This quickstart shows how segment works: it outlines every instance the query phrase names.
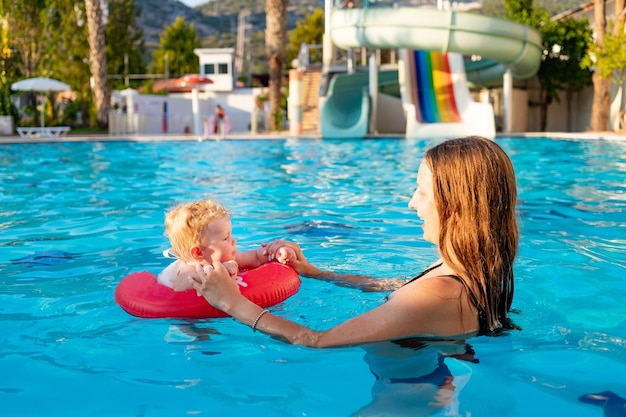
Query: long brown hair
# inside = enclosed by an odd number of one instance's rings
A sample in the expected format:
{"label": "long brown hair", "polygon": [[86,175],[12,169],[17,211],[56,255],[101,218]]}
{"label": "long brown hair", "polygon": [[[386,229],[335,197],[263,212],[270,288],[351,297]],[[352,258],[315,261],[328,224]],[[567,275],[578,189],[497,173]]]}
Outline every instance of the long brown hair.
{"label": "long brown hair", "polygon": [[513,263],[517,253],[519,235],[516,217],[517,189],[513,166],[509,158],[500,146],[493,141],[479,136],[470,136],[445,141],[428,150],[424,158],[432,173],[435,199],[440,221],[439,251],[443,259],[455,272],[463,282],[477,308],[485,310],[488,330],[499,329],[507,320],[507,314],[511,306],[514,290]]}

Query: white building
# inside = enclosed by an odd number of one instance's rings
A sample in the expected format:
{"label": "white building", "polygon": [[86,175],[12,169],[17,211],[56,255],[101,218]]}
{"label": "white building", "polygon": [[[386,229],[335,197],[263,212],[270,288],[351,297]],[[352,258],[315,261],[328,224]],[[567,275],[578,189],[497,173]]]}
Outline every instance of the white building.
{"label": "white building", "polygon": [[199,57],[200,69],[200,74],[209,77],[214,83],[204,86],[204,91],[214,91],[229,92],[233,90],[236,84],[235,61],[235,50],[231,48],[200,48],[194,49],[194,53]]}

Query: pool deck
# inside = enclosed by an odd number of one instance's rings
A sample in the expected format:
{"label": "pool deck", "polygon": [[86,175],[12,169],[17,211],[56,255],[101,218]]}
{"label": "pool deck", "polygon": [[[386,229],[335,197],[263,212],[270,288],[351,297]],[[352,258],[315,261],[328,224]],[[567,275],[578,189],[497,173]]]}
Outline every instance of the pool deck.
{"label": "pool deck", "polygon": [[[214,135],[200,137],[193,135],[125,135],[91,134],[69,134],[61,137],[23,138],[18,135],[6,136],[0,136],[0,144],[34,143],[69,142],[135,141],[140,142],[171,141],[209,141],[232,140],[273,140],[294,139],[306,139],[319,140],[323,138],[318,134],[305,134],[293,137],[287,130],[275,133],[261,133],[253,134],[249,133],[231,134],[222,136]],[[614,132],[579,132],[575,133],[553,132],[530,132],[503,134],[499,133],[496,137],[526,137],[530,139],[534,137],[544,137],[548,136],[553,138],[574,140],[578,139],[617,140],[626,140],[626,131]],[[401,135],[378,134],[380,135],[367,135],[365,139],[390,138],[396,138]]]}

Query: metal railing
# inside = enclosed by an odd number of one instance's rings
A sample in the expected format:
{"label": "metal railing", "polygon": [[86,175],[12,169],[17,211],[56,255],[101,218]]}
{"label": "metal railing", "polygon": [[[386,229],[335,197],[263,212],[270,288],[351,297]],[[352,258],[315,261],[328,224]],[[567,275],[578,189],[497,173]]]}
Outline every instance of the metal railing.
{"label": "metal railing", "polygon": [[[322,66],[322,53],[323,45],[319,44],[309,44],[301,43],[297,59],[298,61],[297,69],[304,72],[310,65]],[[314,60],[311,59],[311,50],[319,51],[319,53],[314,54]]]}

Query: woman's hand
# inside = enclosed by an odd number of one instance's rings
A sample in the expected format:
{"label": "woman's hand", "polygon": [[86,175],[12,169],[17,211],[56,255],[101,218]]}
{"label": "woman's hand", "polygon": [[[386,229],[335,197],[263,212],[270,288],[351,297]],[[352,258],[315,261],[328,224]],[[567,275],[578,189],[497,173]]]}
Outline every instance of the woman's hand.
{"label": "woman's hand", "polygon": [[217,261],[213,267],[209,265],[204,266],[196,265],[196,274],[190,278],[193,288],[201,295],[214,307],[232,316],[231,311],[236,308],[237,303],[245,299],[240,292],[239,286],[230,274],[227,268],[222,264]]}
{"label": "woman's hand", "polygon": [[320,274],[322,271],[310,264],[305,257],[298,243],[279,240],[277,240],[270,243],[262,245],[269,260],[277,259],[280,263],[286,263],[282,261],[288,259],[299,275],[307,277],[315,277]]}

